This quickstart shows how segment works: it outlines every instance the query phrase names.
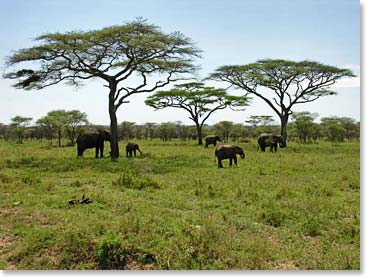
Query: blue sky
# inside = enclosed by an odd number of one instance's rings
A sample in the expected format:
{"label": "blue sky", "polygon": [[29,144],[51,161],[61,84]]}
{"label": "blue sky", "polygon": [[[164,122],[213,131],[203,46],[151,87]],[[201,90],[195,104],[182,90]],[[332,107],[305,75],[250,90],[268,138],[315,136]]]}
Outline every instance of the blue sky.
{"label": "blue sky", "polygon": [[[360,2],[355,0],[261,0],[231,0],[223,1],[195,0],[177,1],[169,0],[144,1],[103,0],[76,1],[36,0],[1,1],[0,18],[0,52],[2,65],[5,57],[15,50],[33,45],[32,39],[43,33],[98,29],[108,26],[122,24],[140,16],[161,27],[164,32],[180,31],[192,39],[203,51],[203,58],[198,61],[202,68],[200,75],[204,77],[218,67],[227,64],[247,64],[265,58],[278,58],[298,61],[307,59],[345,68],[349,68],[359,76],[360,69]],[[12,89],[10,80],[0,79],[0,92],[2,96],[0,104],[0,122],[9,123],[11,117],[16,115],[29,116],[37,119],[54,109],[77,109],[86,112],[90,121],[100,124],[109,124],[107,92],[100,81],[93,81],[78,90],[62,85],[49,88],[42,91],[25,91]],[[295,110],[317,112],[321,117],[334,115],[352,117],[360,121],[360,96],[359,77],[337,83],[334,88],[339,95],[324,98],[312,103],[298,106]],[[171,109],[155,111],[143,103],[147,95],[137,95],[132,97],[130,103],[120,107],[118,114],[119,122],[126,120],[139,123],[154,122],[181,121],[186,124],[191,124],[184,112]],[[266,105],[259,100],[254,99],[250,107],[240,113],[226,110],[216,113],[207,123],[213,123],[223,120],[230,120],[242,124],[250,115],[261,114],[275,115]]]}

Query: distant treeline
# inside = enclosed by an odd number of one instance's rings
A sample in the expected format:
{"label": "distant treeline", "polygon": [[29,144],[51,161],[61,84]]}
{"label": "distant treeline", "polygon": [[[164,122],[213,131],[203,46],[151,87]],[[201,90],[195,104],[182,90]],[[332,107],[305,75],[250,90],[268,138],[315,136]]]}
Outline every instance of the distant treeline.
{"label": "distant treeline", "polygon": [[[86,114],[76,110],[71,111],[59,110],[49,112],[46,116],[35,121],[35,124],[29,124],[33,119],[28,117],[16,116],[11,119],[11,124],[8,125],[0,123],[0,139],[7,140],[16,140],[19,144],[25,140],[48,140],[51,145],[55,139],[59,146],[74,145],[78,135],[82,130],[91,129],[109,129],[109,126],[97,125],[90,123],[87,119]],[[359,140],[360,134],[360,122],[348,117],[327,117],[321,118],[320,122],[316,124],[315,120],[318,116],[309,112],[293,113],[292,121],[289,125],[288,136],[288,141],[297,141],[303,143],[315,143],[320,139],[336,142],[342,142],[346,140]],[[137,124],[133,122],[124,121],[118,125],[118,134],[119,140],[143,140],[160,139],[164,141],[175,139],[186,140],[197,140],[197,135],[196,127],[193,125],[184,125],[180,121],[172,122],[159,123],[148,122],[144,124]],[[245,142],[255,138],[260,134],[265,132],[272,133],[280,133],[280,126],[272,124],[274,121],[271,116],[261,115],[250,116],[244,123],[236,123],[229,121],[221,121],[213,125],[204,125],[203,130],[203,136],[211,134],[217,134],[226,142],[230,141]]]}

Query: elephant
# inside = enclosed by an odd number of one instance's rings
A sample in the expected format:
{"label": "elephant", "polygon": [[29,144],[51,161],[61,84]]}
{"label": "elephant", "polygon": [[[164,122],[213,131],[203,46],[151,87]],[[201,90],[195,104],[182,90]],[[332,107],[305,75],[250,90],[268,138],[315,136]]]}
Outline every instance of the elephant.
{"label": "elephant", "polygon": [[213,144],[215,148],[217,141],[223,142],[222,141],[219,136],[215,135],[209,135],[204,138],[205,142],[205,148],[208,148],[208,145]]}
{"label": "elephant", "polygon": [[136,157],[136,150],[138,150],[142,156],[142,153],[139,148],[138,144],[131,142],[129,142],[126,146],[126,157],[131,157],[133,152],[134,152],[134,157]]}
{"label": "elephant", "polygon": [[263,133],[258,138],[258,144],[262,152],[265,152],[265,148],[269,146],[270,146],[270,151],[273,152],[273,148],[276,153],[277,151],[278,142],[281,148],[283,148],[286,146],[284,138],[280,135],[275,134]]}
{"label": "elephant", "polygon": [[245,154],[242,148],[238,146],[234,145],[221,145],[217,147],[215,151],[215,154],[218,160],[218,168],[223,168],[222,161],[224,159],[229,159],[230,161],[230,166],[232,166],[232,160],[233,160],[237,167],[237,154],[240,155],[241,159],[243,159],[245,158]]}
{"label": "elephant", "polygon": [[91,148],[95,148],[95,157],[98,158],[99,152],[101,158],[103,157],[104,143],[104,141],[108,141],[111,142],[111,135],[109,131],[105,130],[99,130],[101,129],[97,130],[88,130],[80,132],[76,141],[77,143],[77,157],[82,157],[85,150]]}

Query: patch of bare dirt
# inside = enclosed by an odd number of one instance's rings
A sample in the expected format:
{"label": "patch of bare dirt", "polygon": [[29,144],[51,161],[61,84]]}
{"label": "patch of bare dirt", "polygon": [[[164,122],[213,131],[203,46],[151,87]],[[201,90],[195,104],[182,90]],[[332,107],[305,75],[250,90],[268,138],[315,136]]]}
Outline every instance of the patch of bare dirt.
{"label": "patch of bare dirt", "polygon": [[292,261],[288,261],[286,262],[277,264],[275,267],[275,269],[280,270],[297,270],[299,269]]}

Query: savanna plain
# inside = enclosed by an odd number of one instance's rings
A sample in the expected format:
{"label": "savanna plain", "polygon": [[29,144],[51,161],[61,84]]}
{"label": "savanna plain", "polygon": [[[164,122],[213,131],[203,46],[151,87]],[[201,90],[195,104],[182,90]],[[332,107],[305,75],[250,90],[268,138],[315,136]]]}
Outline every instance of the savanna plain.
{"label": "savanna plain", "polygon": [[[224,168],[218,170],[212,145],[208,149],[195,145],[195,141],[176,140],[165,142],[158,140],[137,141],[144,154],[133,159],[124,157],[125,140],[120,142],[121,157],[115,162],[109,158],[95,159],[93,148],[86,151],[83,158],[76,158],[76,147],[50,147],[48,142],[27,141],[22,144],[0,141],[0,269],[20,269],[235,269],[239,270],[256,269],[360,269],[360,142],[333,143],[322,141],[316,144],[301,144],[290,141],[287,148],[279,149],[277,153],[258,152],[255,140],[245,143],[237,143],[245,150],[246,158],[238,160],[238,166],[229,167],[228,159],[223,162]],[[88,199],[90,201],[80,205],[77,200]],[[107,142],[105,152],[110,149]]]}

